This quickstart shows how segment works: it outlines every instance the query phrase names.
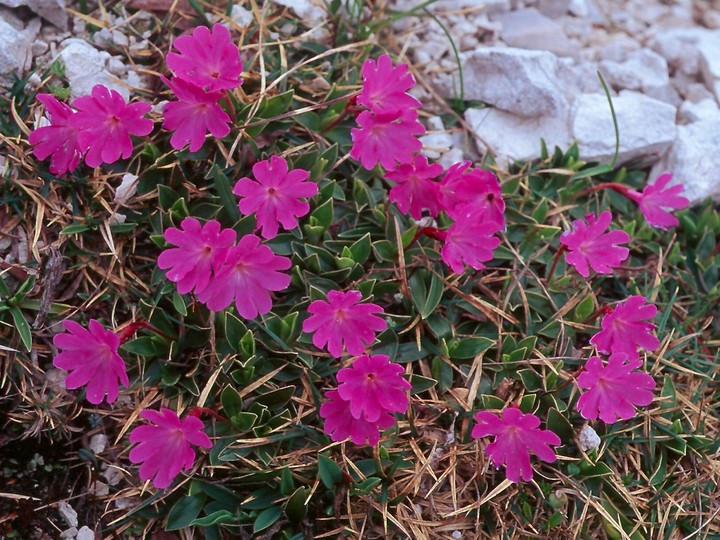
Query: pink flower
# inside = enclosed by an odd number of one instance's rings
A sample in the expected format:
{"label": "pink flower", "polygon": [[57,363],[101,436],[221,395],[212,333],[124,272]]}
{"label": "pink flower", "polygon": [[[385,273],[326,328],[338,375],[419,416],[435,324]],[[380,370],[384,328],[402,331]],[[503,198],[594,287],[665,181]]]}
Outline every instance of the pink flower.
{"label": "pink flower", "polygon": [[501,231],[502,225],[493,219],[484,210],[477,210],[461,219],[449,228],[447,232],[444,245],[441,251],[442,260],[456,273],[463,274],[466,264],[477,270],[485,269],[484,262],[492,260],[494,250],[500,245],[500,239],[494,235]]}
{"label": "pink flower", "polygon": [[441,181],[440,192],[440,202],[447,214],[456,221],[477,210],[483,210],[487,212],[488,217],[501,224],[501,230],[505,229],[505,204],[500,183],[496,175],[489,171],[479,169],[469,168],[472,163],[468,160],[457,163],[450,167]]}
{"label": "pink flower", "polygon": [[133,148],[131,135],[138,136],[148,135],[153,129],[153,121],[142,117],[151,110],[151,105],[141,102],[127,104],[119,93],[98,84],[93,87],[91,96],[81,96],[74,100],[73,105],[79,111],[68,119],[69,125],[79,130],[78,141],[80,147],[88,150],[84,160],[89,167],[96,167],[103,163],[113,163],[121,157],[125,159],[131,156]]}
{"label": "pink flower", "polygon": [[164,117],[163,128],[174,132],[170,140],[171,146],[176,149],[181,149],[190,142],[189,151],[194,152],[200,149],[204,143],[206,132],[217,138],[222,138],[230,134],[230,118],[217,102],[223,95],[219,92],[206,92],[202,89],[178,78],[171,81],[163,78],[166,83],[173,91],[180,101],[168,102],[163,109]]}
{"label": "pink flower", "polygon": [[597,219],[591,214],[586,215],[587,226],[582,220],[574,220],[572,230],[561,235],[560,242],[568,248],[569,252],[566,256],[566,261],[575,268],[584,277],[589,277],[589,266],[598,273],[612,274],[612,268],[619,266],[629,255],[629,248],[620,247],[616,244],[630,242],[630,236],[622,230],[615,230],[605,233],[609,226],[612,219],[611,211],[603,211]]}
{"label": "pink flower", "polygon": [[190,444],[208,449],[212,447],[210,439],[203,431],[203,421],[193,416],[187,416],[182,422],[174,411],[162,407],[159,412],[154,410],[143,410],[139,415],[155,425],[137,426],[129,435],[130,442],[137,445],[130,451],[129,458],[132,463],[142,463],[139,469],[139,477],[144,481],[152,479],[155,487],[161,489],[168,487],[181,471],[192,469],[196,455]]}
{"label": "pink flower", "polygon": [[307,333],[314,332],[313,339],[314,345],[321,349],[326,347],[332,356],[338,358],[342,356],[343,344],[348,353],[354,356],[363,354],[366,344],[371,344],[375,338],[375,332],[383,331],[387,326],[385,320],[375,315],[384,311],[381,306],[371,303],[358,304],[363,297],[359,291],[351,290],[344,293],[340,291],[330,291],[327,296],[327,301],[317,300],[311,303],[308,308],[308,312],[313,315],[303,322],[303,331]]}
{"label": "pink flower", "polygon": [[78,129],[69,124],[70,117],[74,115],[75,111],[67,105],[58,101],[54,96],[47,94],[38,94],[37,99],[45,105],[47,115],[50,121],[50,125],[38,128],[30,133],[28,140],[34,146],[33,153],[38,159],[43,160],[52,155],[50,167],[50,171],[57,175],[61,175],[68,171],[74,171],[82,158],[83,151],[78,142]]}
{"label": "pink flower", "polygon": [[356,359],[349,368],[341,369],[337,375],[339,396],[344,400],[349,402],[349,407],[352,417],[356,419],[363,419],[369,422],[378,422],[384,413],[404,412],[408,409],[409,401],[407,390],[411,389],[411,384],[400,375],[403,371],[403,367],[396,363],[390,362],[389,357],[385,355],[363,356]]}
{"label": "pink flower", "polygon": [[557,458],[550,446],[556,446],[561,444],[560,438],[552,431],[538,429],[540,422],[539,418],[533,414],[523,414],[517,407],[510,407],[503,410],[502,419],[493,413],[486,411],[480,411],[474,416],[477,423],[471,432],[474,438],[479,438],[491,435],[495,436],[495,440],[487,446],[485,453],[492,461],[497,468],[505,464],[507,479],[513,482],[519,482],[521,477],[524,481],[531,481],[533,477],[533,470],[530,464],[530,452],[534,453],[543,461],[550,463],[555,462]]}
{"label": "pink flower", "polygon": [[54,358],[53,363],[57,368],[70,371],[65,381],[67,389],[74,389],[87,385],[86,394],[87,400],[93,404],[100,404],[107,394],[107,402],[111,403],[117,400],[119,393],[119,383],[126,387],[129,383],[125,363],[117,352],[121,340],[113,331],[104,329],[98,321],[93,319],[89,324],[89,331],[77,323],[69,320],[62,322],[67,333],[56,334],[53,340],[54,345],[63,351]]}
{"label": "pink flower", "polygon": [[208,284],[213,274],[217,272],[224,260],[228,250],[235,242],[236,234],[233,229],[221,229],[220,223],[214,220],[208,221],[203,227],[196,218],[188,217],[181,222],[182,230],[175,228],[167,228],[163,236],[167,242],[178,247],[164,250],[158,258],[158,267],[164,270],[169,269],[166,275],[169,280],[176,283],[179,294],[186,294],[194,289],[196,293],[202,291]]}
{"label": "pink flower", "polygon": [[412,75],[408,73],[408,64],[401,64],[393,68],[392,61],[388,55],[384,54],[377,58],[377,63],[372,59],[367,59],[362,66],[363,86],[361,93],[357,98],[357,103],[371,109],[376,113],[400,111],[420,107],[421,103],[406,92],[416,84]]}
{"label": "pink flower", "polygon": [[615,423],[618,419],[625,420],[632,418],[636,413],[634,405],[641,406],[649,405],[653,399],[652,389],[656,386],[654,379],[646,373],[634,370],[643,364],[640,360],[626,362],[626,354],[612,354],[609,359],[607,366],[603,366],[602,360],[597,356],[592,357],[585,363],[585,370],[578,378],[578,385],[589,390],[581,395],[577,403],[577,409],[585,419],[592,420],[599,418],[608,424]]}
{"label": "pink flower", "polygon": [[237,245],[228,249],[224,262],[206,288],[198,293],[198,300],[206,304],[211,311],[220,311],[228,307],[234,299],[239,315],[247,319],[252,319],[258,315],[267,313],[272,307],[271,291],[279,291],[287,288],[290,283],[290,276],[278,271],[288,269],[292,266],[289,258],[275,255],[269,247],[261,244],[260,238],[252,234],[242,236]]}
{"label": "pink flower", "polygon": [[192,36],[181,36],[174,41],[174,47],[181,53],[169,52],[166,58],[166,63],[178,78],[198,87],[205,88],[211,91],[231,89],[241,85],[240,77],[243,67],[237,46],[232,41],[229,30],[221,24],[217,23],[212,27],[212,34],[206,26],[198,26],[193,31]]}
{"label": "pink flower", "polygon": [[256,213],[257,223],[264,238],[271,239],[277,235],[279,223],[288,231],[298,226],[297,218],[306,215],[310,209],[309,203],[299,198],[311,197],[317,194],[318,188],[314,182],[306,182],[310,172],[302,169],[289,170],[287,160],[274,154],[270,159],[258,162],[252,168],[255,180],[245,177],[238,180],[232,192],[240,197],[239,208],[241,213],[245,215]]}
{"label": "pink flower", "polygon": [[417,120],[417,112],[407,110],[389,113],[377,114],[370,111],[363,111],[357,118],[357,122],[360,127],[351,129],[353,144],[350,154],[353,159],[360,161],[364,168],[370,170],[374,168],[378,162],[387,170],[394,170],[397,164],[409,163],[413,161],[413,155],[422,148],[422,144],[417,137],[425,132],[424,127]]}
{"label": "pink flower", "polygon": [[690,204],[688,199],[680,195],[685,188],[680,184],[665,188],[672,179],[672,173],[666,173],[657,178],[654,184],[646,186],[639,198],[632,197],[638,204],[641,211],[645,218],[651,226],[663,229],[677,226],[679,223],[678,219],[670,213],[670,210],[678,210],[686,207]]}
{"label": "pink flower", "polygon": [[653,352],[659,346],[660,342],[652,333],[655,327],[652,323],[642,321],[654,318],[657,312],[656,306],[649,304],[645,305],[647,299],[642,296],[631,296],[623,303],[618,304],[612,312],[604,316],[601,322],[602,330],[596,334],[590,339],[590,343],[594,344],[599,352],[610,354],[624,353],[630,361],[639,357],[638,346]]}
{"label": "pink flower", "polygon": [[442,166],[438,164],[428,164],[427,157],[421,154],[416,154],[412,163],[401,164],[395,171],[386,173],[386,179],[398,183],[390,189],[389,198],[404,213],[409,213],[416,220],[421,218],[423,209],[427,209],[433,217],[438,215],[440,210],[439,197],[439,183],[431,181],[442,173]]}
{"label": "pink flower", "polygon": [[353,417],[350,411],[350,402],[341,399],[337,390],[331,390],[326,393],[327,401],[321,405],[319,412],[320,416],[325,419],[324,428],[325,433],[331,436],[332,440],[337,442],[342,441],[350,437],[354,444],[359,445],[367,443],[373,446],[379,442],[380,430],[388,428],[395,424],[395,419],[387,412],[382,412],[376,421],[371,422],[363,418],[359,419]]}

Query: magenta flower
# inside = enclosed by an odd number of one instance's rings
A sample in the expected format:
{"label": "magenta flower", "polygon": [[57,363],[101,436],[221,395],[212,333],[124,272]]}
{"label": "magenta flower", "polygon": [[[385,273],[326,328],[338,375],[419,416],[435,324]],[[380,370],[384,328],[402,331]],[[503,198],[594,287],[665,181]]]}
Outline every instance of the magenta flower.
{"label": "magenta flower", "polygon": [[423,209],[427,209],[434,218],[440,213],[439,194],[439,183],[432,180],[442,173],[442,166],[438,164],[429,164],[426,156],[417,153],[411,163],[402,164],[394,171],[386,173],[386,179],[398,183],[391,188],[388,198],[404,213],[409,213],[416,220],[421,218]]}
{"label": "magenta flower", "polygon": [[362,296],[359,291],[351,290],[344,293],[340,291],[330,291],[327,296],[327,301],[316,300],[309,305],[308,312],[312,315],[303,322],[303,331],[307,333],[314,333],[313,342],[316,347],[321,349],[326,347],[332,356],[338,358],[342,357],[343,345],[349,354],[355,356],[363,354],[365,347],[374,341],[376,332],[385,330],[387,324],[385,320],[375,315],[384,311],[381,306],[371,303],[360,303]]}
{"label": "magenta flower", "polygon": [[133,148],[131,135],[138,136],[148,135],[153,129],[153,121],[142,117],[151,110],[151,106],[143,102],[126,104],[122,96],[115,90],[110,90],[102,85],[95,85],[90,96],[82,96],[75,99],[72,105],[79,111],[68,119],[68,124],[78,130],[78,144],[83,149],[87,149],[84,162],[91,167],[96,167],[103,163],[113,163],[121,157],[125,159],[131,156]]}
{"label": "magenta flower", "polygon": [[139,477],[144,481],[152,479],[155,487],[161,489],[168,487],[181,471],[191,469],[195,461],[196,454],[190,445],[195,445],[208,449],[212,447],[211,439],[202,431],[204,422],[193,416],[187,416],[182,422],[174,411],[162,407],[159,412],[154,410],[143,410],[139,415],[155,425],[137,426],[129,435],[130,442],[137,445],[130,451],[129,458],[132,463],[142,463],[139,469]]}
{"label": "magenta flower", "polygon": [[677,226],[680,221],[669,211],[682,209],[688,206],[690,201],[686,198],[680,195],[684,189],[681,183],[670,187],[666,187],[672,179],[672,173],[666,173],[657,178],[654,184],[646,186],[641,194],[637,197],[629,196],[637,202],[642,213],[645,218],[651,226],[663,229]]}
{"label": "magenta flower", "polygon": [[216,273],[224,261],[228,250],[235,242],[236,234],[233,229],[221,229],[220,223],[214,220],[208,221],[203,227],[196,218],[188,217],[181,222],[181,229],[171,228],[166,229],[164,237],[167,242],[177,247],[164,250],[158,258],[158,267],[167,271],[166,276],[171,281],[176,283],[179,294],[187,294],[193,290],[197,293],[203,290],[209,282],[212,275]]}
{"label": "magenta flower", "polygon": [[199,292],[198,300],[204,303],[211,311],[220,311],[231,305],[234,299],[239,315],[247,319],[252,319],[258,315],[267,313],[272,307],[271,291],[279,291],[287,288],[290,283],[290,276],[278,271],[290,269],[291,261],[286,257],[275,255],[269,247],[261,244],[261,239],[252,233],[242,237],[237,245],[228,249],[224,262],[206,288]]}
{"label": "magenta flower", "polygon": [[162,78],[180,100],[169,102],[164,106],[164,121],[162,127],[174,132],[170,140],[171,146],[176,149],[181,149],[189,143],[189,151],[194,152],[200,149],[204,143],[206,132],[217,138],[222,138],[230,134],[230,117],[217,102],[222,96],[222,92],[208,92],[181,79],[177,78],[172,81]]}
{"label": "magenta flower", "polygon": [[372,59],[367,59],[362,66],[363,88],[357,99],[358,104],[368,107],[376,113],[400,111],[420,107],[421,103],[406,92],[415,85],[415,80],[408,70],[407,64],[401,64],[394,68],[390,57],[385,54],[378,57],[377,62]]}
{"label": "magenta flower", "polygon": [[87,385],[86,392],[87,400],[93,404],[100,404],[107,395],[107,403],[115,402],[119,395],[119,383],[126,387],[129,383],[125,363],[117,352],[121,340],[113,331],[105,329],[98,321],[93,319],[89,324],[89,331],[74,321],[66,320],[62,324],[67,332],[55,335],[53,342],[56,348],[64,350],[54,358],[53,363],[56,368],[70,371],[65,380],[66,387],[71,390]]}
{"label": "magenta flower", "polygon": [[350,368],[341,369],[337,375],[339,397],[348,402],[351,416],[356,419],[363,419],[369,422],[378,422],[384,413],[405,412],[409,404],[408,391],[412,385],[400,375],[403,371],[403,367],[396,363],[390,362],[389,357],[385,355],[364,355],[357,358],[352,364]]}
{"label": "magenta flower", "polygon": [[477,270],[481,270],[485,268],[484,262],[492,260],[494,250],[500,245],[500,240],[495,234],[501,231],[502,225],[490,217],[486,211],[476,209],[474,212],[464,217],[448,229],[445,239],[445,243],[441,251],[442,260],[456,273],[463,274],[466,264]]}
{"label": "magenta flower", "polygon": [[591,214],[586,215],[587,224],[581,220],[574,220],[573,225],[573,230],[563,233],[560,238],[561,244],[565,245],[569,251],[566,256],[567,263],[575,267],[579,274],[585,277],[589,277],[589,267],[599,273],[612,274],[612,268],[619,266],[629,255],[629,248],[620,247],[616,244],[626,243],[630,241],[630,236],[622,230],[613,230],[606,233],[612,219],[611,211],[603,211],[597,219]]}
{"label": "magenta flower", "polygon": [[623,303],[618,304],[612,312],[604,316],[601,322],[602,330],[596,334],[590,339],[590,343],[594,344],[599,352],[610,354],[625,354],[629,360],[633,360],[639,357],[638,346],[653,352],[660,345],[659,341],[652,333],[655,328],[654,324],[644,321],[655,317],[658,309],[652,304],[645,305],[647,299],[642,296],[631,296]]}
{"label": "magenta flower", "polygon": [[331,390],[326,393],[327,401],[321,405],[319,412],[320,416],[325,419],[324,428],[325,433],[331,436],[332,440],[337,442],[342,441],[350,437],[354,444],[359,445],[367,443],[373,446],[379,442],[380,430],[390,428],[396,421],[388,412],[382,412],[376,421],[371,422],[363,418],[359,419],[353,417],[350,411],[350,402],[341,399],[337,390]]}
{"label": "magenta flower", "polygon": [[37,95],[37,99],[45,106],[47,115],[50,121],[50,125],[40,127],[31,132],[28,139],[30,144],[34,146],[33,153],[38,159],[43,160],[52,155],[50,166],[50,170],[53,174],[61,175],[68,171],[73,172],[82,159],[83,151],[78,142],[78,129],[70,125],[69,120],[76,112],[69,106],[58,101],[54,96],[42,93]]}
{"label": "magenta flower", "polygon": [[538,429],[540,422],[539,418],[533,414],[523,414],[517,407],[508,407],[502,411],[502,418],[488,411],[480,411],[474,416],[477,423],[471,432],[474,438],[479,438],[491,435],[495,436],[495,440],[487,446],[485,453],[492,461],[497,468],[505,464],[507,479],[513,482],[519,482],[521,477],[524,481],[531,481],[533,477],[533,470],[530,464],[530,452],[534,453],[541,460],[550,463],[555,462],[557,458],[551,446],[557,446],[561,444],[560,438],[552,431]]}
{"label": "magenta flower", "polygon": [[500,183],[496,175],[489,171],[480,169],[470,168],[471,162],[467,160],[455,164],[450,167],[441,181],[440,192],[440,203],[447,214],[456,221],[471,213],[480,210],[487,212],[488,217],[501,224],[501,230],[505,229],[505,204]]}
{"label": "magenta flower", "polygon": [[376,114],[368,110],[361,112],[356,121],[360,127],[351,129],[353,144],[350,154],[353,159],[360,161],[365,169],[372,170],[379,162],[386,170],[394,170],[397,163],[409,163],[413,161],[413,155],[421,150],[423,144],[417,137],[425,132],[424,127],[417,120],[417,112],[409,110],[390,113]]}
{"label": "magenta flower", "polygon": [[212,32],[205,26],[198,26],[193,31],[192,36],[181,36],[174,41],[174,47],[181,53],[169,52],[166,58],[167,65],[179,79],[201,88],[206,88],[211,91],[232,89],[241,85],[240,77],[243,67],[237,46],[232,41],[229,30],[221,24],[217,23],[212,27]]}
{"label": "magenta flower", "polygon": [[591,357],[585,364],[585,370],[578,378],[578,385],[589,390],[580,396],[576,408],[586,420],[594,420],[598,418],[609,424],[616,422],[618,419],[625,420],[632,418],[636,413],[634,405],[641,406],[649,405],[653,399],[654,379],[648,374],[634,370],[643,364],[640,360],[626,362],[626,355],[621,353],[611,355],[606,367],[598,356]]}
{"label": "magenta flower", "polygon": [[238,180],[233,189],[234,194],[240,196],[239,209],[244,216],[256,213],[258,228],[261,228],[261,235],[268,240],[276,237],[279,224],[286,230],[290,230],[298,226],[297,218],[306,215],[310,209],[309,204],[300,198],[313,197],[319,191],[316,183],[308,181],[309,172],[303,169],[289,170],[287,161],[282,157],[274,155],[268,160],[257,162],[252,169],[255,180],[245,177]]}

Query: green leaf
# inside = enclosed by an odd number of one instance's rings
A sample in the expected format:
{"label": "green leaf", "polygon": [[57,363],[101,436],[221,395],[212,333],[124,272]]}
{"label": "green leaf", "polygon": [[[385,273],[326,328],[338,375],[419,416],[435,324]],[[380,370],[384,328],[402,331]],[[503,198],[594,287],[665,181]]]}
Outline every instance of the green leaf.
{"label": "green leaf", "polygon": [[253,532],[257,533],[270,527],[279,519],[282,514],[282,508],[278,506],[272,506],[261,512],[256,519],[253,526]]}
{"label": "green leaf", "polygon": [[285,506],[285,513],[291,523],[296,524],[302,522],[307,514],[308,508],[306,503],[309,492],[309,488],[300,487],[289,498]]}
{"label": "green leaf", "polygon": [[519,409],[524,413],[530,413],[534,408],[537,396],[536,394],[525,394],[521,399],[519,405]]}
{"label": "green leaf", "polygon": [[62,229],[61,233],[59,234],[68,235],[81,233],[91,229],[90,225],[82,224],[71,224]]}
{"label": "green leaf", "polygon": [[280,491],[282,495],[287,495],[294,491],[294,482],[291,470],[287,467],[282,469],[281,476],[280,487]]}
{"label": "green leaf", "polygon": [[183,299],[181,295],[176,291],[174,291],[172,297],[172,302],[175,309],[179,314],[183,316],[187,316],[187,308]]}
{"label": "green leaf", "polygon": [[230,386],[226,386],[221,393],[221,403],[224,411],[227,417],[230,418],[242,412],[242,408],[243,404],[242,399],[237,391]]}
{"label": "green leaf", "polygon": [[495,341],[485,337],[472,337],[459,340],[455,340],[450,343],[448,347],[450,357],[454,359],[473,359],[478,355],[486,351],[495,345]]}
{"label": "green leaf", "polygon": [[289,91],[267,98],[263,99],[257,113],[258,117],[266,119],[278,116],[287,111],[288,108],[294,96],[294,90],[289,90]]}
{"label": "green leaf", "polygon": [[505,409],[505,404],[504,400],[492,395],[486,394],[482,394],[480,397],[483,410],[484,409]]}
{"label": "green leaf", "polygon": [[444,291],[443,281],[434,274],[430,274],[430,286],[428,287],[426,283],[426,272],[417,271],[412,275],[408,281],[412,300],[416,307],[422,319],[425,319],[432,314],[440,302]]}
{"label": "green leaf", "polygon": [[198,495],[184,497],[178,500],[169,511],[167,521],[165,528],[168,531],[178,530],[190,526],[192,522],[196,519],[203,507],[206,498],[204,494],[196,494]]}
{"label": "green leaf", "polygon": [[236,516],[231,512],[227,510],[218,510],[202,518],[198,518],[192,521],[191,525],[196,525],[206,527],[219,524],[232,523],[236,520]]}
{"label": "green leaf", "polygon": [[10,307],[10,309],[15,325],[16,329],[20,335],[23,344],[28,352],[31,351],[32,345],[32,336],[30,327],[27,321],[18,307],[14,306]]}
{"label": "green leaf", "polygon": [[568,420],[555,408],[549,408],[547,415],[547,429],[553,432],[561,438],[566,443],[571,443],[574,439],[574,431],[572,426]]}
{"label": "green leaf", "polygon": [[353,261],[359,264],[362,264],[366,262],[371,252],[371,246],[370,233],[368,233],[351,245],[349,249]]}
{"label": "green leaf", "polygon": [[586,478],[602,477],[607,476],[611,476],[615,474],[613,470],[609,466],[603,462],[600,462],[593,464],[583,461],[580,465],[580,475]]}
{"label": "green leaf", "polygon": [[218,165],[214,164],[211,171],[214,187],[223,205],[223,209],[231,221],[236,221],[241,217],[239,212],[237,200],[233,194],[229,178]]}
{"label": "green leaf", "polygon": [[581,301],[575,308],[574,313],[573,320],[577,322],[583,322],[587,320],[596,310],[596,303],[594,295],[591,293]]}
{"label": "green leaf", "polygon": [[318,469],[320,478],[325,486],[329,489],[331,489],[337,484],[341,483],[343,479],[343,475],[339,466],[331,459],[324,455],[320,454],[318,457]]}
{"label": "green leaf", "polygon": [[230,418],[232,423],[240,432],[244,432],[249,430],[253,428],[258,419],[258,415],[254,413],[250,412],[241,412],[234,415]]}
{"label": "green leaf", "polygon": [[438,382],[434,379],[413,374],[410,380],[412,386],[410,390],[410,394],[414,395],[425,391],[436,386]]}
{"label": "green leaf", "polygon": [[266,406],[270,409],[277,409],[283,407],[292,397],[295,390],[295,386],[289,385],[260,395],[256,398],[255,403],[259,403]]}
{"label": "green leaf", "polygon": [[359,483],[354,486],[355,490],[362,494],[367,494],[371,492],[371,491],[383,481],[379,478],[375,477],[370,477]]}
{"label": "green leaf", "polygon": [[310,218],[315,220],[315,223],[311,223],[311,225],[318,225],[323,227],[323,229],[327,229],[332,224],[334,210],[333,199],[330,198],[314,210],[311,214]]}

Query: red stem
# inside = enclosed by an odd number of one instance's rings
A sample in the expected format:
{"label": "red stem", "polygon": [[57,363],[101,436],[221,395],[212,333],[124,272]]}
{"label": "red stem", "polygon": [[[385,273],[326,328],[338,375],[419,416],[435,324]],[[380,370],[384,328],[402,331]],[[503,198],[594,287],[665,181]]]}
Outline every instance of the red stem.
{"label": "red stem", "polygon": [[563,253],[567,251],[567,247],[565,244],[561,244],[555,256],[551,269],[547,275],[547,279],[551,279],[553,275],[560,258]]}
{"label": "red stem", "polygon": [[641,194],[629,187],[625,185],[614,182],[606,182],[593,186],[582,191],[577,196],[581,196],[604,189],[610,189],[617,192],[634,201],[634,202],[638,202],[641,197]]}
{"label": "red stem", "polygon": [[144,321],[136,321],[130,323],[120,330],[116,332],[122,343],[126,342],[139,330],[143,328],[148,329],[165,338],[174,341],[173,337],[167,334],[150,324]]}

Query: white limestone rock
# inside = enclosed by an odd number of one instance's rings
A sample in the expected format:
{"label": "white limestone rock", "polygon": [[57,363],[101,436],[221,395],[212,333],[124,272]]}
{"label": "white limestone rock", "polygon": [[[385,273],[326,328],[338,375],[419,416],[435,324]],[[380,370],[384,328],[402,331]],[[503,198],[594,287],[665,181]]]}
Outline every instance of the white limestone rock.
{"label": "white limestone rock", "polygon": [[58,505],[58,511],[65,522],[71,527],[78,527],[78,515],[76,511],[65,501],[61,501]]}
{"label": "white limestone rock", "polygon": [[93,531],[89,528],[87,526],[83,526],[78,532],[76,539],[77,540],[95,540],[95,535]]}
{"label": "white limestone rock", "polygon": [[40,29],[40,20],[36,18],[31,21],[25,28],[21,30],[11,25],[2,18],[0,18],[0,84],[8,84],[12,82],[14,74],[20,77],[31,67],[32,59],[32,45]]}
{"label": "white limestone rock", "polygon": [[697,102],[694,102],[688,99],[682,103],[678,111],[678,120],[682,123],[691,123],[703,120],[707,120],[711,119],[720,120],[720,109],[714,98],[707,98]]}
{"label": "white limestone rock", "polygon": [[685,187],[684,196],[690,199],[691,203],[698,203],[704,201],[708,196],[720,201],[720,149],[720,119],[708,119],[677,127],[677,135],[670,150],[656,166],[652,169],[650,177],[652,181],[665,172],[672,172],[674,180],[682,183]]}
{"label": "white limestone rock", "polygon": [[544,15],[551,18],[556,18],[566,14],[570,8],[571,0],[538,0],[538,10]]}
{"label": "white limestone rock", "polygon": [[542,14],[535,9],[523,9],[505,13],[495,16],[493,20],[502,24],[500,35],[501,40],[509,46],[524,49],[549,51],[560,56],[574,56],[579,49],[565,34],[563,27],[558,23]]}
{"label": "white limestone rock", "polygon": [[667,61],[659,54],[644,48],[629,53],[627,58],[624,62],[606,61],[600,62],[600,67],[602,72],[612,86],[617,90],[625,89],[645,92],[649,90],[669,87],[669,77]]}
{"label": "white limestone rock", "polygon": [[67,30],[68,24],[68,15],[65,4],[65,0],[0,0],[0,4],[12,8],[26,6],[38,15],[51,23],[63,31]]}
{"label": "white limestone rock", "polygon": [[592,427],[586,424],[582,429],[578,435],[578,445],[581,450],[585,452],[591,449],[598,449],[601,443],[601,439],[600,438]]}
{"label": "white limestone rock", "polygon": [[129,95],[128,89],[117,80],[106,68],[106,63],[110,58],[109,52],[99,51],[82,39],[71,38],[62,42],[62,49],[59,56],[65,66],[65,72],[73,98],[85,95],[89,95],[96,84],[102,84],[110,89],[118,91],[127,102]]}
{"label": "white limestone rock", "polygon": [[[618,163],[623,163],[634,160],[649,164],[656,162],[659,158],[670,146],[675,138],[676,132],[675,120],[676,108],[668,104],[631,91],[624,91],[612,99],[616,114],[620,136]],[[593,162],[610,163],[615,151],[615,135],[612,118],[606,96],[602,94],[586,94],[578,97],[574,105],[572,124],[572,136],[577,140],[581,159]]]}
{"label": "white limestone rock", "polygon": [[475,142],[480,152],[491,151],[498,165],[504,167],[516,160],[524,161],[536,159],[540,156],[541,138],[544,139],[549,149],[558,146],[563,149],[570,147],[571,139],[567,112],[552,116],[530,118],[516,115],[492,108],[476,109],[471,108],[466,111],[465,118],[476,137]]}
{"label": "white limestone rock", "polygon": [[[561,115],[567,108],[568,104],[557,81],[558,59],[550,52],[510,48],[484,48],[463,55],[462,61],[464,78],[465,99],[481,101],[513,114],[526,117],[551,116]],[[452,95],[452,86],[446,91],[446,95]]]}
{"label": "white limestone rock", "polygon": [[648,43],[650,48],[665,58],[671,71],[677,71],[693,77],[700,72],[700,58],[699,45],[706,37],[709,31],[702,28],[672,28],[655,33]]}
{"label": "white limestone rock", "polygon": [[706,33],[700,41],[698,45],[699,60],[702,77],[707,86],[714,94],[716,99],[720,100],[720,30],[714,30]]}
{"label": "white limestone rock", "polygon": [[253,12],[240,5],[236,4],[232,6],[231,17],[233,23],[244,29],[249,27],[254,21],[254,17]]}

